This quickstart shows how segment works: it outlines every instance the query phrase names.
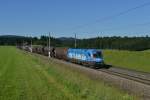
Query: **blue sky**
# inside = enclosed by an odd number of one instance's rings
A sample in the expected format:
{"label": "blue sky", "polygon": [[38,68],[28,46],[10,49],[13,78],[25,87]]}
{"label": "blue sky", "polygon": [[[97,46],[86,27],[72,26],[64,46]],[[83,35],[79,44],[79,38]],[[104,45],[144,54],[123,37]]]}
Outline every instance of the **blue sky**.
{"label": "blue sky", "polygon": [[[145,3],[150,2],[149,0],[0,0],[0,35],[12,34],[13,35],[23,35],[27,36],[32,35],[32,36],[47,35],[49,31],[53,33],[51,34],[56,37],[60,37],[64,36],[69,37],[74,36],[74,33],[77,33],[77,37],[80,38],[85,38],[99,36],[139,36],[150,35],[150,5],[136,9],[120,16],[113,18],[110,20],[104,20],[103,22],[103,18],[107,18],[107,17],[115,15],[119,13],[127,10],[134,7],[141,5]],[[95,21],[100,20],[97,22]]]}

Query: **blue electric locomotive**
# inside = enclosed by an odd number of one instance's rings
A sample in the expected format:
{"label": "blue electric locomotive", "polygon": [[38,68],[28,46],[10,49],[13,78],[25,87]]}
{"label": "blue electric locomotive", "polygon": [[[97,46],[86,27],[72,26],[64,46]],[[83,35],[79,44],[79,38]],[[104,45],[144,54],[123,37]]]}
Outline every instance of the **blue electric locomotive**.
{"label": "blue electric locomotive", "polygon": [[67,52],[67,58],[72,61],[74,61],[81,64],[92,66],[96,67],[100,67],[104,65],[104,60],[102,55],[102,51],[101,50],[93,49],[75,49],[69,48]]}

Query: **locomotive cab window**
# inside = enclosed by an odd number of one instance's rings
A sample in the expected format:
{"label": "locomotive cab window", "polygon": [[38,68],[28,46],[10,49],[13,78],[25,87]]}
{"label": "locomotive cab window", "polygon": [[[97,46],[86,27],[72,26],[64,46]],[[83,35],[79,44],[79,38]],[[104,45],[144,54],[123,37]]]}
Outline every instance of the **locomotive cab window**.
{"label": "locomotive cab window", "polygon": [[101,52],[97,52],[93,54],[93,58],[101,58],[102,56]]}

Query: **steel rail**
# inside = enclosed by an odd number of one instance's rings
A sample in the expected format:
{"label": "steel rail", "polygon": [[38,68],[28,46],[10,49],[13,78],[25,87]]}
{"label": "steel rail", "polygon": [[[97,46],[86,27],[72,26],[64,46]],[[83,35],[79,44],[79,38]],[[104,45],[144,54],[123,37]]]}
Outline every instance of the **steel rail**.
{"label": "steel rail", "polygon": [[106,69],[96,69],[99,71],[109,74],[117,76],[131,80],[141,83],[148,85],[150,85],[150,80],[148,79],[146,79],[139,77],[127,74],[128,73],[122,73],[110,70]]}

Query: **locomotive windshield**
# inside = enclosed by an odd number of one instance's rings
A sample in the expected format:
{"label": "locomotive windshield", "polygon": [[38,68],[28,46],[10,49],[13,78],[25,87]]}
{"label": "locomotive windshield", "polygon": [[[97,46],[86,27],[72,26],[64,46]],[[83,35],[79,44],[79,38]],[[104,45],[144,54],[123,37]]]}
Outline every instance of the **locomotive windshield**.
{"label": "locomotive windshield", "polygon": [[93,54],[93,57],[96,58],[101,58],[102,57],[102,53],[101,52],[97,52]]}

